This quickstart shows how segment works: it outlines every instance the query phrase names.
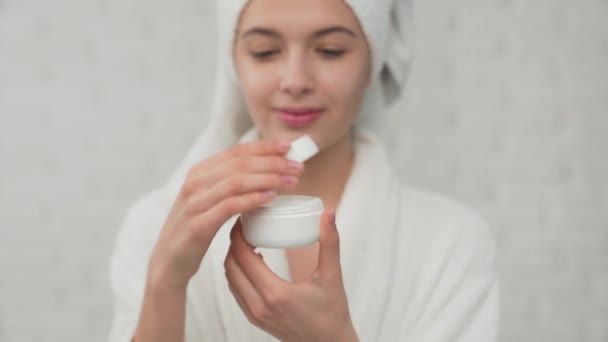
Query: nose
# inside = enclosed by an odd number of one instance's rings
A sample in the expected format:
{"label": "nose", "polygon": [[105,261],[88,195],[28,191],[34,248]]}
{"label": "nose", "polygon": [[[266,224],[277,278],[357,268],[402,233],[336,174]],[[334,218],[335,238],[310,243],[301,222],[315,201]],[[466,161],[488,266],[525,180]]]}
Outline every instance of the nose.
{"label": "nose", "polygon": [[283,72],[281,76],[280,90],[294,96],[300,96],[311,92],[314,88],[314,80],[312,75],[310,62],[309,62],[304,54],[292,53],[285,62],[283,68]]}

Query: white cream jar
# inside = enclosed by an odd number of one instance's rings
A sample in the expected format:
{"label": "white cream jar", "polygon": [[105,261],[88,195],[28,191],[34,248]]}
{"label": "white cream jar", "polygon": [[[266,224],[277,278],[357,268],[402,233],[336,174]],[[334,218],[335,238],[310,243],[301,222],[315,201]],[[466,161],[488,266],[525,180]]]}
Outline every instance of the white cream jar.
{"label": "white cream jar", "polygon": [[262,206],[241,215],[244,237],[252,246],[267,248],[293,248],[312,244],[319,240],[319,233],[320,221],[324,208],[322,200],[316,197],[292,195],[279,196]]}
{"label": "white cream jar", "polygon": [[[316,197],[293,195],[282,195],[275,198],[266,204],[246,213],[241,214],[242,225],[244,237],[252,246],[266,248],[288,248],[299,247],[312,244],[319,240],[319,234],[320,222],[324,207],[322,200]],[[307,136],[302,136],[291,143],[291,147],[286,156],[288,159],[303,162],[318,153],[318,148],[312,139]]]}

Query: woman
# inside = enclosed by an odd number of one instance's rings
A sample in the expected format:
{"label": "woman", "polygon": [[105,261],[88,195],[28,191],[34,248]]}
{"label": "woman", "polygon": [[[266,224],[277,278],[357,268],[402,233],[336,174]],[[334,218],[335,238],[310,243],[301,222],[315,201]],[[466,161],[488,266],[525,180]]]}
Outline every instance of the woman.
{"label": "woman", "polygon": [[[498,287],[494,266],[494,241],[482,218],[453,200],[401,184],[373,127],[386,120],[387,108],[401,94],[410,57],[408,30],[409,2],[401,0],[250,0],[224,0],[218,4],[220,28],[217,91],[210,125],[166,186],[144,197],[129,212],[117,240],[111,267],[112,285],[117,305],[111,341],[180,341],[494,341],[497,333]],[[320,241],[308,247],[286,250],[259,249],[260,255],[243,238],[238,214],[260,206],[278,194],[300,194],[321,197],[327,209],[320,222]],[[285,159],[289,142],[304,134],[311,135],[322,151],[303,165]]]}

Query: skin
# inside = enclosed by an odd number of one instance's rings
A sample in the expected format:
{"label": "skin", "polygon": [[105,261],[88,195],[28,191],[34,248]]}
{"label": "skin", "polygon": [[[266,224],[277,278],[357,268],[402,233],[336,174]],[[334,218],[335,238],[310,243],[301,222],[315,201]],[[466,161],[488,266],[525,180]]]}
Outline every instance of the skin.
{"label": "skin", "polygon": [[[369,49],[357,19],[343,0],[330,1],[326,0],[305,1],[291,0],[252,0],[241,14],[234,44],[233,56],[239,80],[251,118],[264,139],[292,140],[304,134],[310,135],[322,151],[307,162],[295,188],[284,190],[282,194],[302,194],[321,197],[326,207],[336,207],[350,173],[354,156],[352,130],[369,79],[370,65]],[[225,261],[226,275],[233,295],[250,322],[283,341],[357,341],[357,336],[351,321],[342,279],[339,257],[339,235],[334,223],[329,219],[332,212],[325,214],[320,230],[320,243],[290,253],[291,266],[298,270],[298,279],[293,283],[286,282],[272,272],[254,252],[254,248],[243,240],[239,222],[233,227],[231,247]],[[276,108],[305,106],[320,107],[325,110],[317,121],[303,128],[289,127],[280,120]]]}
{"label": "skin", "polygon": [[[234,40],[233,57],[240,85],[246,100],[250,117],[264,138],[281,138],[290,141],[304,134],[310,135],[321,149],[320,153],[306,162],[306,167],[295,188],[285,190],[280,194],[297,194],[318,197],[322,199],[326,208],[336,208],[350,174],[354,157],[351,129],[360,107],[364,92],[369,83],[370,65],[370,51],[364,34],[355,15],[343,0],[326,1],[322,0],[302,1],[252,0],[242,12]],[[317,121],[305,128],[290,128],[279,120],[276,108],[287,106],[308,106],[325,108],[325,112]],[[290,249],[287,252],[293,281],[300,281],[313,271],[318,253],[318,243],[307,247]],[[346,30],[326,30],[337,26]]]}
{"label": "skin", "polygon": [[224,223],[234,215],[251,210],[269,201],[277,192],[294,186],[294,181],[301,172],[302,167],[296,167],[284,157],[289,148],[289,143],[267,140],[257,142],[237,145],[194,165],[189,171],[166,219],[149,260],[143,301],[139,320],[134,339],[138,341],[183,341],[187,285],[192,277],[197,272],[213,238]]}
{"label": "skin", "polygon": [[[303,194],[322,198],[327,208],[336,208],[351,170],[354,156],[351,129],[369,80],[370,57],[368,47],[358,21],[343,0],[252,0],[241,14],[235,37],[233,56],[239,79],[251,117],[263,136],[261,141],[237,145],[194,165],[190,170],[164,224],[149,261],[142,307],[134,341],[183,341],[187,285],[198,269],[217,231],[233,215],[251,210],[269,201],[277,194]],[[339,234],[334,222],[334,210],[328,209],[322,217],[314,271],[302,282],[288,283],[274,275],[243,237],[239,219],[231,230],[231,245],[224,264],[230,289],[249,321],[283,341],[358,341],[357,335],[351,321],[340,269]],[[318,121],[304,129],[293,129],[282,125],[272,109],[281,106],[319,106],[325,109]],[[289,148],[288,143],[303,134],[309,134],[322,150],[304,165],[290,162],[284,157]],[[254,27],[270,28],[276,33],[272,36],[257,33],[241,36]],[[336,26],[343,27],[351,33],[333,31],[322,35],[314,35],[317,31]],[[263,61],[251,55],[260,51],[273,50],[271,56]],[[325,50],[345,52],[336,57]]]}
{"label": "skin", "polygon": [[[242,12],[234,40],[233,57],[241,88],[245,97],[250,117],[264,138],[282,138],[290,141],[304,134],[310,135],[321,149],[320,153],[306,163],[306,167],[295,188],[282,191],[281,194],[297,194],[318,197],[322,199],[326,208],[336,208],[350,174],[354,156],[351,128],[359,110],[361,100],[369,81],[370,65],[370,53],[366,39],[357,19],[344,1],[302,1],[252,0]],[[286,106],[312,106],[326,109],[319,120],[304,128],[291,128],[280,121],[275,109]],[[306,247],[289,249],[287,253],[293,281],[301,281],[313,271],[318,253],[318,243]],[[327,30],[338,26],[345,30]]]}

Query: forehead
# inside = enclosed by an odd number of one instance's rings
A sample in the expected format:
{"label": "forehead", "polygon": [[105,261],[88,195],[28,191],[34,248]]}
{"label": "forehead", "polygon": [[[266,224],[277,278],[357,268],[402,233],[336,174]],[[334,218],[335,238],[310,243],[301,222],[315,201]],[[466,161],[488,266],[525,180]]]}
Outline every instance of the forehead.
{"label": "forehead", "polygon": [[351,9],[344,0],[250,0],[244,9],[239,21],[238,28],[238,32],[243,32],[252,27],[262,27],[272,29],[284,35],[297,34],[308,34],[321,28],[333,26],[343,26],[357,32],[361,32],[358,21]]}

